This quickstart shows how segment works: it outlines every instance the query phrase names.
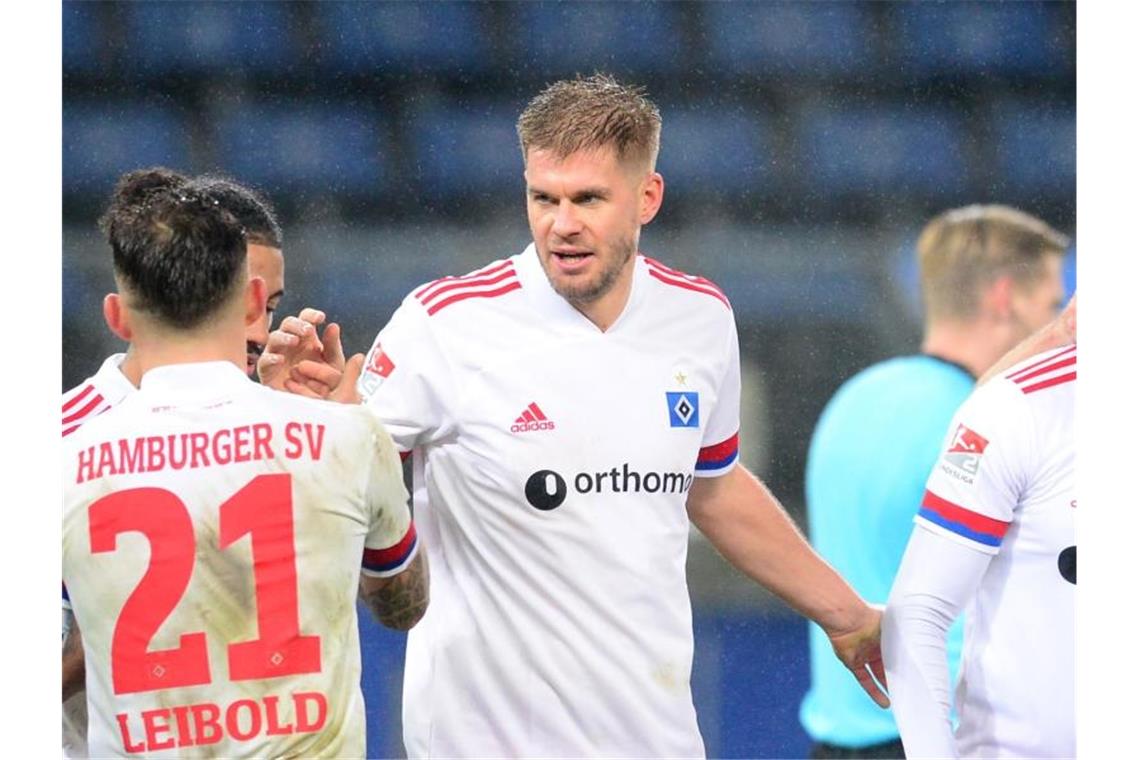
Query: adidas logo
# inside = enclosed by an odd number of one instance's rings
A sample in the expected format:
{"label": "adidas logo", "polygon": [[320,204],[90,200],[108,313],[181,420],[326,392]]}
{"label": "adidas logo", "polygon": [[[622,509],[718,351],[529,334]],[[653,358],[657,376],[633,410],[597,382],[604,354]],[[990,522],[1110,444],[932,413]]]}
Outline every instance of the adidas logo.
{"label": "adidas logo", "polygon": [[544,430],[551,430],[555,428],[554,422],[548,419],[536,403],[532,402],[524,409],[522,413],[515,421],[509,430],[513,433]]}

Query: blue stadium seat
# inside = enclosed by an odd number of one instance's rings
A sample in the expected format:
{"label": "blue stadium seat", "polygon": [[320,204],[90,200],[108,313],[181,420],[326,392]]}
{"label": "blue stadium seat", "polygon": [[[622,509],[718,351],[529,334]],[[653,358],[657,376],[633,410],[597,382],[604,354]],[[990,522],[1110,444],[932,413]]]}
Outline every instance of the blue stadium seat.
{"label": "blue stadium seat", "polygon": [[1076,113],[1069,109],[1049,109],[1033,104],[1002,103],[993,109],[992,122],[999,176],[996,181],[1024,193],[1037,193],[1070,197],[1075,194],[1076,170]]}
{"label": "blue stadium seat", "polygon": [[87,194],[108,195],[119,175],[129,170],[155,165],[163,165],[180,170],[187,170],[190,159],[190,129],[173,111],[160,107],[131,102],[115,103],[102,102],[97,103],[65,104],[63,111],[63,186],[65,194]]}
{"label": "blue stadium seat", "polygon": [[738,73],[768,73],[775,69],[822,76],[833,76],[844,71],[864,70],[871,64],[873,53],[873,37],[867,15],[871,7],[852,3],[775,2],[771,3],[708,3],[701,6],[708,43],[708,59],[716,68]]}
{"label": "blue stadium seat", "polygon": [[389,69],[402,72],[408,69],[435,71],[449,69],[478,70],[490,65],[491,48],[483,23],[484,8],[480,4],[464,2],[326,2],[315,5],[324,64],[345,70],[366,71]]}
{"label": "blue stadium seat", "polygon": [[101,4],[78,2],[63,2],[62,7],[62,60],[64,71],[91,71],[100,65],[100,52],[106,45],[105,34],[102,24],[102,12],[104,8]]}
{"label": "blue stadium seat", "polygon": [[412,117],[408,135],[415,164],[414,172],[421,184],[421,191],[433,198],[468,196],[481,193],[493,193],[500,202],[512,188],[517,188],[520,197],[523,190],[523,164],[514,125],[522,104],[500,101],[466,101],[461,104],[438,104],[424,107]]}
{"label": "blue stadium seat", "polygon": [[909,2],[888,5],[894,17],[896,42],[902,62],[910,69],[925,74],[997,72],[1002,73],[1055,72],[1068,64],[1064,35],[1059,33],[1061,4],[1034,2]]}
{"label": "blue stadium seat", "polygon": [[670,73],[678,71],[685,62],[679,52],[686,48],[679,15],[682,10],[681,4],[650,2],[586,2],[582,3],[535,2],[520,4],[511,10],[516,25],[509,41],[515,47],[517,65],[532,68],[546,78],[578,73],[588,74],[598,69],[621,75],[632,73]]}
{"label": "blue stadium seat", "polygon": [[177,70],[201,71],[239,68],[266,71],[286,66],[297,58],[292,42],[290,23],[291,4],[275,2],[152,2],[123,3],[122,10],[126,13],[127,39],[124,54],[131,67],[140,73],[157,75]]}
{"label": "blue stadium seat", "polygon": [[340,102],[336,105],[295,102],[288,105],[276,103],[244,103],[220,115],[216,120],[218,159],[223,170],[265,189],[272,195],[282,191],[302,193],[310,192],[365,196],[382,195],[388,187],[392,152],[382,115],[369,105]]}
{"label": "blue stadium seat", "polygon": [[952,112],[937,108],[901,108],[857,106],[839,110],[809,110],[802,113],[799,140],[799,157],[809,189],[823,194],[888,193],[920,193],[934,198],[962,191],[966,187],[969,174],[962,126]]}
{"label": "blue stadium seat", "polygon": [[665,178],[669,193],[687,196],[730,195],[761,191],[772,178],[771,166],[773,150],[769,126],[760,117],[733,110],[698,109],[694,107],[673,108],[662,106],[663,124],[658,168]]}

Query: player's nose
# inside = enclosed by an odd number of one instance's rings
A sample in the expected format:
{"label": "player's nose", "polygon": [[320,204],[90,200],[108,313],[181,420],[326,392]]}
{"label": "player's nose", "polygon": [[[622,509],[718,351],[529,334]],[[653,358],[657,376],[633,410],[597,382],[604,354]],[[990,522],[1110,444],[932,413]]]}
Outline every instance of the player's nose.
{"label": "player's nose", "polygon": [[574,205],[569,199],[563,199],[555,212],[554,221],[552,231],[557,235],[564,238],[573,236],[581,230],[581,223]]}

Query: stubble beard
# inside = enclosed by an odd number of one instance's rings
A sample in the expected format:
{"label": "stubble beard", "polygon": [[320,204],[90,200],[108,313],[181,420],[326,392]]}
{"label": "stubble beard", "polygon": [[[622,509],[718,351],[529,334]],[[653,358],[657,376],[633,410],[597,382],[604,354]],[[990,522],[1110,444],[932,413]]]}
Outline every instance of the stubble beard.
{"label": "stubble beard", "polygon": [[573,305],[580,306],[591,304],[606,295],[614,286],[620,276],[622,271],[634,255],[635,245],[631,239],[625,239],[618,242],[615,247],[617,254],[593,281],[575,282],[557,281],[551,274],[551,268],[543,268],[554,291]]}

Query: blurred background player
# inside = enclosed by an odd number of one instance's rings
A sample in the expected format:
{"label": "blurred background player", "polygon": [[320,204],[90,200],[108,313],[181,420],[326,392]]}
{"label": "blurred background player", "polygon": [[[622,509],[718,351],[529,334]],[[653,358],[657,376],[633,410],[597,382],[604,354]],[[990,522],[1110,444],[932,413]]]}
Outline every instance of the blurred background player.
{"label": "blurred background player", "polygon": [[[839,658],[873,699],[888,704],[871,675],[878,671],[877,614],[811,550],[771,493],[738,460],[740,384],[736,327],[731,306],[717,286],[638,253],[639,234],[661,207],[665,183],[655,167],[662,118],[643,91],[600,74],[551,84],[531,100],[518,119],[532,243],[521,253],[461,277],[444,277],[413,291],[376,338],[360,382],[362,392],[413,461],[417,516],[435,572],[432,609],[409,638],[404,683],[404,734],[409,756],[700,756],[705,752],[690,694],[693,638],[685,564],[690,521],[742,572],[824,627]],[[336,368],[309,365],[313,378],[331,377]],[[284,332],[301,320],[285,319]]]}
{"label": "blurred background player", "polygon": [[[930,474],[915,525],[890,594],[884,625],[884,647],[894,708],[907,757],[1076,757],[1074,644],[1076,577],[1075,523],[1076,519],[1074,404],[1077,374],[1076,344],[1029,357],[976,390],[957,412],[944,438],[941,455]],[[950,687],[945,666],[947,632],[951,621],[965,608],[966,634],[955,698],[960,724],[953,732],[950,717]]]}
{"label": "blurred background player", "polygon": [[182,185],[153,187],[137,203],[114,209],[107,221],[119,292],[107,299],[106,317],[111,330],[132,345],[142,384],[110,412],[90,420],[65,439],[64,579],[85,648],[91,756],[184,755],[190,746],[226,756],[361,756],[364,752],[364,717],[355,603],[358,591],[383,624],[405,630],[416,623],[427,604],[426,560],[420,556],[392,441],[368,410],[283,396],[246,381],[246,329],[265,315],[265,283],[248,275],[245,238],[240,224],[209,193]]}
{"label": "blurred background player", "polygon": [[[266,344],[273,315],[284,294],[284,266],[281,229],[272,205],[263,195],[226,177],[209,175],[193,178],[165,167],[152,167],[129,172],[119,178],[99,226],[106,236],[110,221],[130,207],[142,204],[152,192],[161,188],[194,187],[208,194],[233,216],[245,231],[249,276],[261,278],[266,284],[268,295],[264,314],[246,328],[246,373],[253,378],[257,360]],[[97,373],[62,395],[62,432],[65,437],[77,430],[85,421],[115,406],[138,386],[141,374],[136,355],[129,346],[125,353],[116,353],[105,359]],[[79,634],[65,598],[63,613],[64,656],[63,671],[65,690],[69,683],[80,683],[80,690],[65,701],[63,708],[63,751],[69,757],[86,757],[86,701],[81,688],[83,677],[83,652]]]}
{"label": "blurred background player", "polygon": [[[973,389],[976,378],[1018,343],[1053,320],[1063,296],[1060,264],[1069,240],[1044,222],[1018,210],[1000,205],[975,205],[944,212],[929,222],[918,239],[917,249],[926,319],[920,354],[894,358],[869,367],[845,382],[825,408],[811,440],[806,471],[806,493],[811,543],[865,598],[884,603],[900,562],[914,514],[949,420]],[[810,626],[811,688],[801,704],[801,723],[814,742],[812,758],[898,758],[904,755],[893,715],[870,704],[832,654],[823,630]],[[947,644],[950,670],[956,674],[962,635],[960,623],[953,628]]]}

